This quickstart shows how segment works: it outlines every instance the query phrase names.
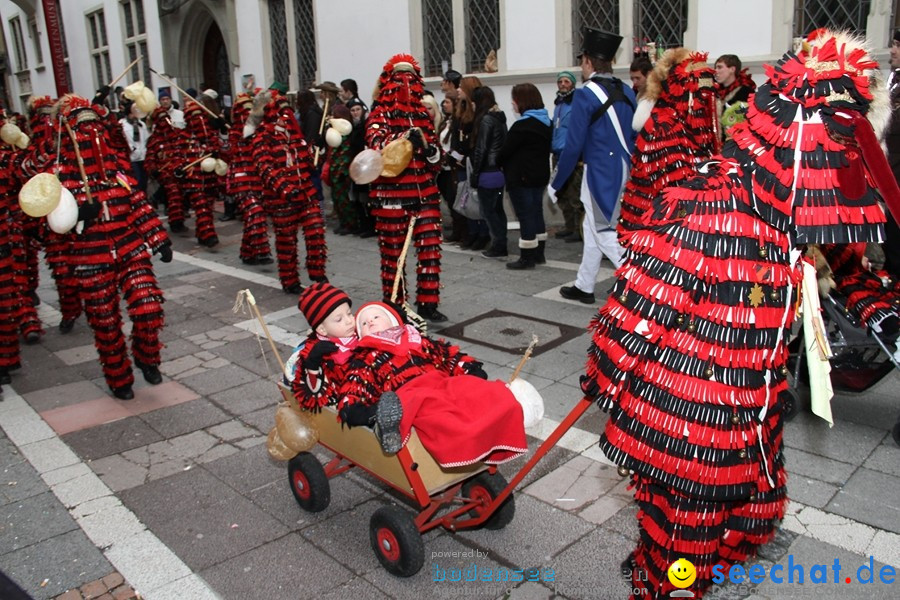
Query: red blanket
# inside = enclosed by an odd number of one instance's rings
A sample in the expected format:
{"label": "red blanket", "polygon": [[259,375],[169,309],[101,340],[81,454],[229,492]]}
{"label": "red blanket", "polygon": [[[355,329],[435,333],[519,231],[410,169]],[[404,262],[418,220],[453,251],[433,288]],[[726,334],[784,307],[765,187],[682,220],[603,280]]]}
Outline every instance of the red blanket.
{"label": "red blanket", "polygon": [[515,458],[528,451],[523,422],[523,410],[503,381],[487,381],[471,375],[450,376],[438,370],[415,378],[396,390],[404,410],[399,432],[406,444],[414,426],[425,448],[442,467],[457,467],[481,461],[491,464],[498,464]]}

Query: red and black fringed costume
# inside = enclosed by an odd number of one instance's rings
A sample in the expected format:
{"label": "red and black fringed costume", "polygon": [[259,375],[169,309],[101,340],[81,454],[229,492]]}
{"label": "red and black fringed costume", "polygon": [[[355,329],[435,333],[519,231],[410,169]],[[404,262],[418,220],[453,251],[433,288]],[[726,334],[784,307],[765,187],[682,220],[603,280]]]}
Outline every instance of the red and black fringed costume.
{"label": "red and black fringed costume", "polygon": [[[711,583],[712,567],[744,561],[772,536],[785,510],[786,496],[782,430],[783,393],[787,387],[787,336],[794,320],[802,274],[802,245],[816,242],[849,243],[879,240],[884,216],[877,191],[868,184],[875,160],[862,164],[859,152],[831,138],[830,133],[851,140],[855,133],[833,117],[836,111],[871,116],[877,64],[855,39],[820,31],[811,35],[806,51],[788,54],[767,71],[769,79],[751,100],[747,121],[735,126],[733,139],[698,176],[657,196],[640,229],[625,232],[628,251],[609,299],[592,322],[592,342],[582,387],[587,397],[611,413],[599,445],[612,461],[632,473],[641,536],[633,557],[634,588],[645,588],[644,598],[667,597],[672,588],[665,571],[678,558],[687,558],[697,569],[697,582],[692,590],[702,593]],[[864,118],[853,122],[858,133],[871,126]]]}
{"label": "red and black fringed costume", "polygon": [[866,244],[862,243],[844,245],[824,244],[820,248],[832,271],[837,293],[843,298],[847,312],[861,322],[864,326],[889,336],[895,336],[898,332],[900,309],[900,282],[893,279],[887,271],[873,271],[867,263],[866,253]]}
{"label": "red and black fringed costume", "polygon": [[172,123],[169,112],[158,106],[152,114],[153,129],[148,139],[145,161],[145,169],[165,190],[169,228],[173,232],[185,231],[184,199],[181,187],[181,180],[176,177],[175,169],[184,164],[191,138],[185,129],[177,127]]}
{"label": "red and black fringed costume", "polygon": [[[440,149],[431,120],[422,102],[423,86],[419,67],[414,58],[407,55],[396,55],[385,64],[381,79],[381,88],[366,123],[366,145],[379,151],[392,141],[410,136],[410,131],[417,127],[422,133],[422,143],[417,143],[408,167],[395,177],[379,177],[369,186],[381,254],[381,275],[384,299],[389,301],[397,272],[397,266],[411,218],[416,217],[413,239],[417,255],[417,272],[416,301],[420,315],[435,320],[447,320],[437,310],[440,298],[441,224],[440,195],[436,185],[436,176],[440,169]],[[406,294],[404,281],[398,302],[403,302]]]}
{"label": "red and black fringed costume", "polygon": [[184,110],[186,128],[189,138],[185,151],[180,157],[181,163],[177,166],[185,170],[182,182],[182,188],[189,203],[195,214],[196,236],[199,243],[204,246],[212,247],[218,244],[218,238],[214,227],[213,208],[220,189],[215,172],[204,172],[199,162],[187,168],[190,164],[207,155],[218,154],[221,150],[221,143],[217,130],[209,121],[208,115],[197,101],[189,100]]}
{"label": "red and black fringed costume", "polygon": [[[40,225],[46,260],[56,285],[61,313],[60,332],[65,333],[69,332],[82,312],[82,307],[77,283],[69,258],[71,251],[71,241],[68,236],[55,233],[46,225],[46,221],[35,219]],[[56,102],[47,95],[29,99],[29,122],[32,142],[35,146],[55,150],[57,141],[57,130],[52,121],[53,106]]]}
{"label": "red and black fringed costume", "polygon": [[[12,252],[12,238],[10,208],[13,204],[18,204],[17,198],[21,183],[16,175],[19,171],[18,149],[0,140],[0,384],[10,383],[9,371],[20,367],[19,342],[19,310],[24,301],[21,293],[22,289],[16,284]],[[4,111],[0,108],[0,125],[7,121]]]}
{"label": "red and black fringed costume", "polygon": [[306,268],[312,281],[327,281],[325,267],[327,259],[324,220],[321,207],[318,201],[312,179],[313,166],[311,149],[303,135],[286,97],[273,90],[268,90],[255,96],[249,121],[256,129],[253,135],[253,157],[263,183],[263,205],[272,217],[276,240],[276,248],[280,281],[284,290],[289,293],[298,293],[302,290],[298,270],[298,227],[302,227],[306,246]]}
{"label": "red and black fringed costume", "polygon": [[[159,383],[160,349],[159,332],[163,326],[162,293],[157,284],[148,249],[171,259],[170,241],[158,218],[143,193],[134,189],[137,182],[130,176],[128,146],[121,146],[114,132],[122,130],[116,121],[98,113],[105,110],[78,96],[68,95],[58,101],[58,112],[61,122],[61,156],[54,169],[60,180],[75,196],[84,225],[68,233],[72,241],[71,261],[80,290],[87,319],[94,332],[95,342],[106,381],[118,398],[133,397],[130,389],[133,379],[119,307],[120,293],[124,299],[132,322],[131,349],[135,363],[151,383]],[[91,199],[80,174],[72,135],[82,157]],[[66,123],[71,128],[72,136],[65,129]]]}
{"label": "red and black fringed costume", "polygon": [[328,157],[323,170],[323,181],[331,187],[331,195],[335,213],[338,219],[340,229],[337,233],[354,233],[360,230],[359,213],[351,197],[351,190],[352,182],[349,171],[351,160],[351,144],[350,135],[342,136],[342,142],[337,146],[329,149]]}
{"label": "red and black fringed costume", "polygon": [[247,93],[242,93],[237,96],[231,113],[232,123],[229,133],[230,161],[226,184],[228,193],[234,198],[243,220],[243,232],[240,250],[240,258],[246,264],[268,264],[272,262],[267,230],[266,215],[261,203],[262,185],[253,156],[252,137],[244,135],[244,128],[251,109],[253,97]]}
{"label": "red and black fringed costume", "polygon": [[713,88],[713,71],[707,65],[707,54],[692,52],[684,48],[667,50],[648,77],[646,91],[635,114],[634,127],[638,132],[631,160],[631,170],[621,203],[620,232],[641,227],[641,218],[649,211],[653,199],[666,187],[673,186],[695,174],[700,163],[707,160],[718,151],[720,145],[716,135],[715,94]]}

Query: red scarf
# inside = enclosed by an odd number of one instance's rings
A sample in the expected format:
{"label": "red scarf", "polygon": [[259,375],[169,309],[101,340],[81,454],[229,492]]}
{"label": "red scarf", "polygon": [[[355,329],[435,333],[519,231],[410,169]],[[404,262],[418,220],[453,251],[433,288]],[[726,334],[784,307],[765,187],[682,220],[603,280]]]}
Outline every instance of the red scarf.
{"label": "red scarf", "polygon": [[337,351],[329,355],[337,365],[343,365],[348,362],[354,350],[360,342],[356,336],[342,338],[326,336],[316,334],[319,340],[328,341],[332,342],[338,347]]}
{"label": "red scarf", "polygon": [[379,332],[370,334],[359,339],[359,346],[381,350],[396,356],[404,355],[417,354],[424,357],[426,353],[423,348],[421,334],[412,326],[407,324],[395,327]]}

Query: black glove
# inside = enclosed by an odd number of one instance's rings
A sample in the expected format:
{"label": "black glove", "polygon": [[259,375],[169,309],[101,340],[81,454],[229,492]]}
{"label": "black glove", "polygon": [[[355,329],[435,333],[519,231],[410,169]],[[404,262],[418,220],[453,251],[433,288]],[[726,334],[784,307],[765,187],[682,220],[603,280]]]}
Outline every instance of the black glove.
{"label": "black glove", "polygon": [[97,218],[101,210],[100,202],[95,201],[90,203],[86,202],[78,206],[78,220],[84,222],[84,227],[88,227]]}
{"label": "black glove", "polygon": [[219,116],[219,117],[210,118],[210,122],[211,126],[223,133],[228,133],[228,128],[227,123],[223,117]]}
{"label": "black glove", "polygon": [[183,168],[179,167],[178,167],[174,169],[173,174],[175,178],[181,179],[185,177],[186,173],[186,172]]}
{"label": "black glove", "polygon": [[488,376],[484,370],[481,363],[473,362],[464,364],[464,369],[466,374],[478,377],[482,379],[487,380]]}
{"label": "black glove", "polygon": [[320,341],[322,340],[316,342],[314,346],[305,359],[304,358],[303,368],[310,370],[318,370],[321,366],[322,361],[325,356],[337,351],[338,348],[336,344],[328,341]]}
{"label": "black glove", "polygon": [[159,247],[158,251],[162,262],[165,263],[170,263],[173,258],[173,253],[171,243],[166,243]]}
{"label": "black glove", "polygon": [[376,410],[376,405],[368,405],[360,403],[354,403],[339,410],[339,416],[342,422],[350,427],[361,426],[368,426],[372,424],[375,418]]}
{"label": "black glove", "polygon": [[427,145],[421,130],[417,128],[409,129],[408,139],[411,143],[415,149],[425,149]]}
{"label": "black glove", "polygon": [[92,103],[95,104],[102,104],[106,99],[110,93],[111,89],[108,85],[103,85],[96,91]]}

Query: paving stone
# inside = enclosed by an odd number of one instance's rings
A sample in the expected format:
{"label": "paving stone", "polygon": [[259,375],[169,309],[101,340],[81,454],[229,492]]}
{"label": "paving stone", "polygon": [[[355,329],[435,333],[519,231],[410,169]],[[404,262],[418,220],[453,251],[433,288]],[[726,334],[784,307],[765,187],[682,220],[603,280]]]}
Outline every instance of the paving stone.
{"label": "paving stone", "polygon": [[[331,558],[323,554],[297,534],[289,534],[281,538],[263,545],[237,557],[223,562],[200,573],[225,598],[265,598],[273,600],[292,600],[305,597],[319,597],[320,592],[353,579],[353,574]],[[290,578],[282,577],[285,571],[292,573]]]}
{"label": "paving stone", "polygon": [[70,589],[99,578],[113,570],[109,562],[87,537],[79,530],[74,530],[29,546],[21,550],[0,555],[0,569],[15,581],[35,600],[40,600],[52,598]]}
{"label": "paving stone", "polygon": [[845,484],[857,467],[856,465],[834,460],[791,447],[785,447],[785,465],[789,475],[789,489],[792,481],[800,475],[828,483],[839,485]]}
{"label": "paving stone", "polygon": [[[42,493],[46,491],[46,486],[41,478],[32,466],[27,461],[19,460],[0,469],[0,505],[19,502],[25,499]],[[0,456],[5,456],[4,452],[0,452]]]}
{"label": "paving stone", "polygon": [[265,380],[260,379],[213,395],[209,398],[227,412],[234,415],[243,415],[262,408],[268,407],[274,416],[274,411],[281,398],[280,392],[275,384]]}
{"label": "paving stone", "polygon": [[287,482],[287,471],[285,462],[276,462],[270,458],[264,444],[206,464],[204,468],[245,496],[254,490],[276,481]]}
{"label": "paving stone", "polygon": [[138,417],[130,417],[122,420],[65,435],[63,439],[78,455],[87,460],[91,460],[108,456],[143,446],[161,440],[161,436]]}
{"label": "paving stone", "polygon": [[126,406],[109,396],[105,396],[97,399],[81,402],[77,404],[56,408],[40,413],[41,417],[54,429],[57,434],[62,435],[125,419],[132,414]]}
{"label": "paving stone", "polygon": [[883,440],[884,433],[869,427],[847,422],[837,422],[833,428],[829,428],[827,422],[809,413],[799,415],[785,424],[784,442],[786,446],[802,450],[812,454],[851,464],[861,464]]}
{"label": "paving stone", "polygon": [[6,553],[23,548],[72,530],[77,529],[76,523],[51,492],[44,492],[0,507],[0,552]]}
{"label": "paving stone", "polygon": [[83,475],[56,485],[53,489],[60,502],[65,506],[69,508],[76,507],[82,503],[109,495],[110,491],[93,472],[88,472]]}
{"label": "paving stone", "polygon": [[250,438],[258,437],[259,433],[237,420],[234,419],[206,429],[207,432],[223,441],[234,442]]}
{"label": "paving stone", "polygon": [[520,494],[515,497],[516,509],[516,518],[501,531],[479,530],[466,530],[457,534],[481,548],[491,548],[498,560],[524,567],[530,567],[548,564],[552,557],[593,528],[590,524],[566,512],[553,508],[548,509],[548,505],[524,494]]}
{"label": "paving stone", "polygon": [[80,463],[78,456],[64,443],[57,437],[26,444],[21,447],[22,454],[40,474],[60,468]]}
{"label": "paving stone", "polygon": [[579,537],[576,541],[548,560],[543,561],[540,565],[553,570],[554,581],[550,586],[553,591],[563,597],[573,599],[596,598],[599,590],[606,598],[621,598],[628,597],[631,590],[630,581],[621,575],[619,565],[634,548],[634,541],[601,527]]}
{"label": "paving stone", "polygon": [[615,468],[600,464],[582,456],[577,456],[523,490],[524,492],[558,508],[569,511],[577,511],[609,492],[621,479]]}
{"label": "paving stone", "polygon": [[361,577],[355,577],[349,581],[343,583],[326,591],[320,592],[316,595],[317,600],[344,600],[348,598],[364,598],[374,600],[388,600],[388,597],[370,583]]}
{"label": "paving stone", "polygon": [[166,361],[161,364],[160,367],[161,372],[168,376],[173,377],[197,367],[198,367],[202,364],[202,360],[193,355],[187,355],[175,359]]}
{"label": "paving stone", "polygon": [[84,345],[57,351],[55,354],[65,364],[70,366],[90,361],[97,361],[97,350],[93,344]]}
{"label": "paving stone", "polygon": [[73,382],[46,388],[23,394],[23,398],[28,402],[35,411],[41,412],[90,400],[94,400],[108,395],[105,389],[99,387],[89,381],[76,381]]}
{"label": "paving stone", "polygon": [[121,492],[122,501],[169,547],[193,570],[201,570],[243,553],[262,544],[282,536],[288,531],[285,527],[212,475],[199,468],[150,482],[145,485]]}
{"label": "paving stone", "polygon": [[256,375],[238,366],[231,365],[221,368],[211,369],[206,372],[180,379],[181,383],[198,392],[209,395],[253,381],[257,379]]}
{"label": "paving stone", "polygon": [[840,488],[830,484],[813,479],[801,476],[793,476],[788,478],[788,497],[793,501],[823,509],[835,496],[838,492]]}
{"label": "paving stone", "polygon": [[201,398],[173,406],[160,409],[141,415],[141,419],[161,435],[166,438],[175,437],[183,434],[212,426],[226,421],[229,417],[215,405],[207,400]]}
{"label": "paving stone", "polygon": [[198,346],[183,338],[179,338],[174,340],[166,342],[162,352],[162,359],[164,363],[196,353],[201,350]]}
{"label": "paving stone", "polygon": [[267,436],[271,428],[275,426],[274,419],[274,407],[267,407],[241,416],[241,421],[256,429]]}
{"label": "paving stone", "polygon": [[[829,503],[825,510],[889,531],[900,532],[900,478],[863,468],[859,468],[847,483]],[[877,502],[872,501],[877,498]]]}
{"label": "paving stone", "polygon": [[190,570],[171,549],[166,547],[151,531],[145,531],[116,543],[107,550],[107,555],[126,580],[133,585],[135,589],[151,591],[190,574]]}
{"label": "paving stone", "polygon": [[895,477],[900,477],[900,449],[891,440],[890,444],[883,444],[877,447],[869,458],[862,464],[865,468],[891,475]]}
{"label": "paving stone", "polygon": [[90,465],[93,470],[113,492],[117,492],[141,485],[147,481],[147,467],[135,463],[126,459],[120,453],[91,461]]}

